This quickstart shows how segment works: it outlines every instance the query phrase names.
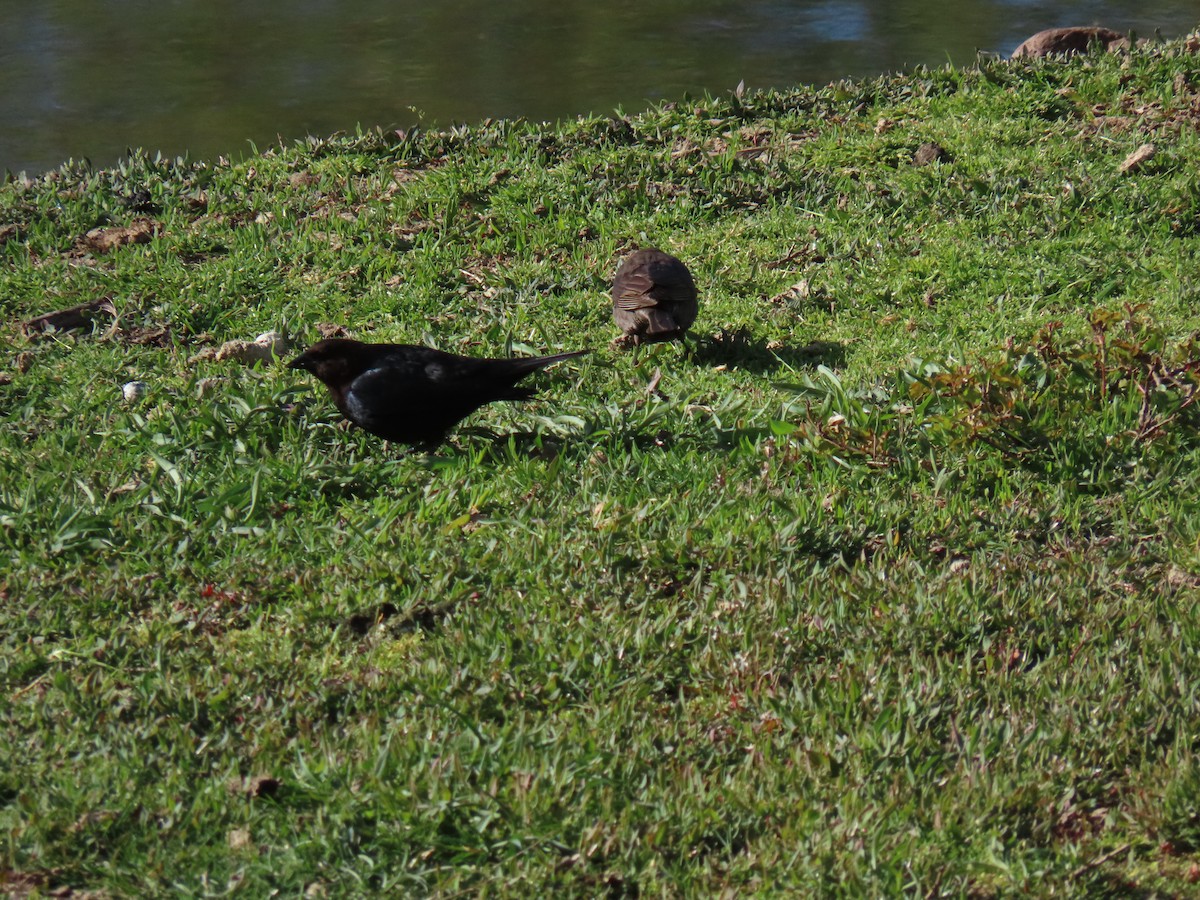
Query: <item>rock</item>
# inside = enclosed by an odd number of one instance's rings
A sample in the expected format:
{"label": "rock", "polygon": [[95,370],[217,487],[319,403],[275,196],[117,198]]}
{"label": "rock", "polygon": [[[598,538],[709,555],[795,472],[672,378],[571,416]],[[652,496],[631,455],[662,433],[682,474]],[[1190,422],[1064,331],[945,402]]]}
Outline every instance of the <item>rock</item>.
{"label": "rock", "polygon": [[133,403],[143,398],[148,392],[148,386],[145,382],[136,380],[125,383],[122,389],[125,402],[129,403]]}

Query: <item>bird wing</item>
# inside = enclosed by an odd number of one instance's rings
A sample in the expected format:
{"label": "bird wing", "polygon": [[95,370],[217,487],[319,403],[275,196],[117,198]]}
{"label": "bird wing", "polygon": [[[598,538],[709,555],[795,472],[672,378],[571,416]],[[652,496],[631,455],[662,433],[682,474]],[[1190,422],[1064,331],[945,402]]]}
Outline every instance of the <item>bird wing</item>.
{"label": "bird wing", "polygon": [[656,306],[658,301],[650,293],[655,286],[655,282],[648,272],[642,271],[637,271],[625,275],[622,279],[621,290],[614,299],[614,305],[618,308],[626,310],[637,310]]}
{"label": "bird wing", "polygon": [[512,387],[511,382],[516,377],[498,378],[477,360],[430,356],[389,360],[367,370],[355,378],[343,394],[344,415],[369,431],[386,434],[395,429],[399,418],[412,422],[443,423],[446,428],[485,402],[507,399],[525,399],[533,394],[532,389]]}
{"label": "bird wing", "polygon": [[366,370],[352,380],[342,393],[343,411],[349,419],[369,431],[377,432],[389,427],[398,409],[403,409],[407,399],[413,392],[412,370],[407,367],[381,365]]}
{"label": "bird wing", "polygon": [[674,258],[665,257],[661,259],[651,259],[623,275],[620,280],[620,288],[613,303],[617,309],[636,310],[662,306],[670,307],[676,304],[695,302],[695,286],[690,274],[684,265]]}
{"label": "bird wing", "polygon": [[648,267],[648,275],[653,285],[653,293],[660,301],[677,302],[686,302],[695,297],[696,289],[691,274],[680,261],[672,259],[653,260]]}
{"label": "bird wing", "polygon": [[439,420],[453,411],[458,411],[469,398],[476,395],[480,388],[477,378],[463,377],[463,373],[447,373],[445,363],[435,359],[421,360],[387,361],[369,369],[355,378],[344,393],[344,411],[350,419],[368,430],[386,432],[394,427],[398,416],[419,420],[423,418]]}

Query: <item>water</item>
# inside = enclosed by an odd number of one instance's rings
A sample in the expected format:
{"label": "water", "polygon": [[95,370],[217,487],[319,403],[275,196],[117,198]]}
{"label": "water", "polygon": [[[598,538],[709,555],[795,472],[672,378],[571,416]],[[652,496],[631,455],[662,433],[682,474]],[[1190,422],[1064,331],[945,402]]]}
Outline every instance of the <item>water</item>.
{"label": "water", "polygon": [[591,112],[634,111],[654,100],[730,90],[743,79],[749,89],[812,83],[897,70],[917,64],[970,64],[979,48],[1007,55],[1025,37],[1048,26],[1100,24],[1145,35],[1182,36],[1200,23],[1196,0],[1131,0],[1104,2],[1009,0],[596,0],[445,0],[441,3],[375,0],[208,0],[49,0],[28,4],[0,1],[0,170],[39,172],[74,157],[110,166],[131,146],[200,158],[245,154],[251,146],[366,127],[430,126],[514,116],[552,120]]}

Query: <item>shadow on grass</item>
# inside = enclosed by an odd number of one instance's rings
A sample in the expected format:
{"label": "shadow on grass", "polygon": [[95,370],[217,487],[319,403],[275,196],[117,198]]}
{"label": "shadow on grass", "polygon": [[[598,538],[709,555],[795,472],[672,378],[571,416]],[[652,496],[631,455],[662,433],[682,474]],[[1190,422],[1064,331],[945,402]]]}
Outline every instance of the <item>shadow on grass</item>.
{"label": "shadow on grass", "polygon": [[846,357],[845,345],[837,342],[815,341],[799,346],[769,346],[767,342],[753,336],[745,327],[732,331],[724,331],[700,340],[692,355],[693,361],[706,365],[724,365],[731,368],[737,368],[756,374],[764,374],[783,366],[794,369],[815,368],[820,365],[835,368],[844,364]]}
{"label": "shadow on grass", "polygon": [[[607,429],[586,433],[558,435],[542,431],[521,429],[509,432],[499,432],[481,428],[463,429],[453,451],[459,453],[476,453],[478,461],[493,465],[507,464],[519,459],[538,459],[553,462],[573,447],[584,448],[584,455],[596,452],[613,451],[616,447],[635,448],[643,451],[655,449],[666,450],[677,442],[678,437],[666,429],[622,429],[618,435]],[[711,449],[717,449],[720,442],[714,441]]]}
{"label": "shadow on grass", "polygon": [[570,440],[586,442],[586,437],[564,437],[520,426],[512,430],[496,429],[479,426],[468,426],[459,429],[441,448],[442,453],[468,455],[474,455],[490,464],[509,462],[517,458],[535,458],[551,460],[558,456]]}
{"label": "shadow on grass", "polygon": [[470,594],[464,593],[448,599],[438,600],[420,600],[404,611],[390,601],[365,609],[333,622],[334,626],[345,624],[349,633],[357,637],[362,637],[377,627],[384,626],[393,637],[408,632],[433,630],[446,618],[451,615],[459,604],[470,599]]}

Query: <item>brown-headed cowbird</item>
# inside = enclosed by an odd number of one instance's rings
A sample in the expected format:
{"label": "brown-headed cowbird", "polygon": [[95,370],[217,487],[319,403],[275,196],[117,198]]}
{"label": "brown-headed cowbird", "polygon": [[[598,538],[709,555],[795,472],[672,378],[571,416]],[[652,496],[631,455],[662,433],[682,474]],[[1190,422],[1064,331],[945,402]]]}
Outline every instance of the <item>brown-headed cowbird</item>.
{"label": "brown-headed cowbird", "polygon": [[291,362],[288,368],[308,370],[327,386],[339,411],[354,424],[386,440],[422,445],[440,444],[451,427],[482,405],[499,400],[523,400],[536,395],[532,388],[514,386],[524,377],[551,364],[589,352],[585,350],[542,357],[490,359],[465,357],[426,347],[401,344],[370,344],[348,339],[326,339],[315,344]]}
{"label": "brown-headed cowbird", "polygon": [[688,269],[679,259],[653,247],[635,251],[623,261],[616,274],[612,290],[614,321],[634,344],[681,339],[695,320],[698,309],[696,286]]}

